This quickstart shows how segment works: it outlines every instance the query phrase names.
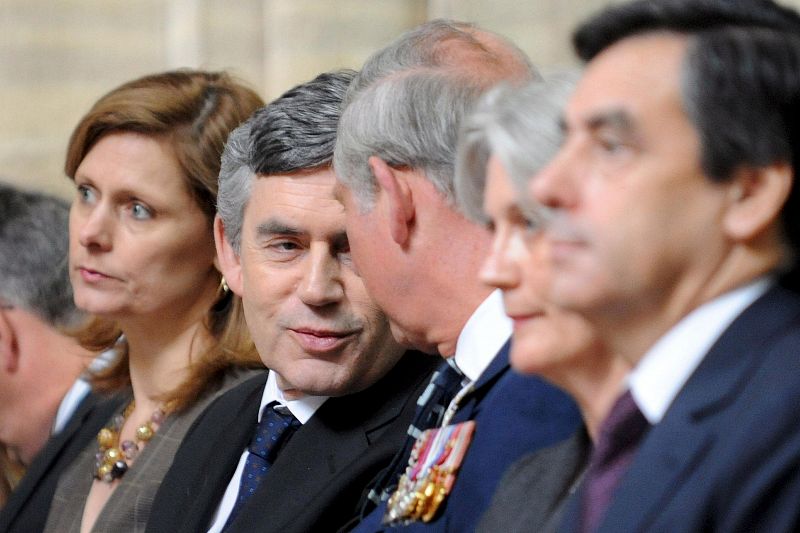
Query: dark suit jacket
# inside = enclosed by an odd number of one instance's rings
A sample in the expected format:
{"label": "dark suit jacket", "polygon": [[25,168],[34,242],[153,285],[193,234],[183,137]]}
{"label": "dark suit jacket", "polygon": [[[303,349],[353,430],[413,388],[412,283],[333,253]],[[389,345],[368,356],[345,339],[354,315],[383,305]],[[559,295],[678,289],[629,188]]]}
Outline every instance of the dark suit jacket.
{"label": "dark suit jacket", "polygon": [[7,533],[15,532],[28,533],[42,531],[46,522],[51,503],[60,475],[95,437],[98,432],[122,403],[123,397],[107,397],[90,392],[82,401],[62,431],[50,439],[28,468],[25,475],[0,513],[0,531]]}
{"label": "dark suit jacket", "polygon": [[387,506],[385,502],[369,514],[353,531],[361,532],[388,531],[439,531],[462,532],[473,531],[483,513],[488,507],[495,489],[506,468],[524,455],[568,438],[580,424],[580,414],[572,399],[559,389],[536,377],[518,375],[510,369],[508,358],[510,343],[506,344],[475,383],[473,391],[463,399],[451,423],[473,420],[477,423],[473,438],[457,476],[453,489],[434,520],[428,523],[417,522],[404,526],[385,528],[380,523]]}
{"label": "dark suit jacket", "polygon": [[[662,421],[650,429],[620,484],[599,531],[604,532],[692,532],[699,531],[740,532],[779,532],[800,530],[800,418],[797,410],[800,405],[800,296],[779,286],[770,290],[741,314],[714,345],[673,402]],[[574,531],[577,523],[578,490],[562,530]]]}
{"label": "dark suit jacket", "polygon": [[[327,400],[307,423],[297,430],[282,450],[272,466],[265,481],[226,531],[292,532],[333,531],[353,517],[363,490],[380,469],[386,466],[405,439],[405,433],[415,410],[415,400],[425,387],[431,373],[438,363],[437,358],[411,351],[380,381],[360,393]],[[156,496],[147,528],[147,532],[205,532],[210,525],[218,505],[254,430],[266,375],[245,383],[220,398],[201,416],[190,430]]]}
{"label": "dark suit jacket", "polygon": [[527,455],[510,466],[499,483],[489,508],[480,521],[476,531],[480,533],[522,533],[533,532],[542,533],[555,531],[561,520],[565,502],[579,482],[584,470],[592,444],[583,426],[572,437],[555,445]]}

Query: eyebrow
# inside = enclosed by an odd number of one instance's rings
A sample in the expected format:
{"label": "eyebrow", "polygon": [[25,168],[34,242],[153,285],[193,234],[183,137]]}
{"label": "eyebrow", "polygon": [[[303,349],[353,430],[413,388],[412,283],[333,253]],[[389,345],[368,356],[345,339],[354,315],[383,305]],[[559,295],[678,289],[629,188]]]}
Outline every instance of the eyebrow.
{"label": "eyebrow", "polygon": [[[308,233],[288,223],[275,218],[271,218],[259,224],[256,228],[256,238],[261,239],[272,236],[280,235],[287,237],[300,237]],[[349,242],[346,231],[343,227],[341,231],[334,233],[330,240],[335,246],[341,247],[347,245]]]}
{"label": "eyebrow", "polygon": [[[636,130],[635,122],[627,111],[620,109],[611,109],[613,110],[596,113],[584,121],[588,129],[594,131],[606,127],[617,129],[624,133],[633,134]],[[564,135],[568,133],[570,128],[566,117],[562,114],[558,119],[558,125],[560,132]]]}
{"label": "eyebrow", "polygon": [[[161,196],[157,191],[139,190],[135,190],[128,187],[122,187],[116,190],[113,190],[110,197],[116,201],[128,201],[132,199],[146,203],[152,207],[160,207],[159,212],[165,208],[159,200]],[[87,186],[98,189],[98,186],[90,176],[82,173],[76,174],[73,181],[76,186]]]}
{"label": "eyebrow", "polygon": [[256,236],[260,238],[273,235],[296,236],[301,236],[304,232],[298,228],[278,219],[272,218],[260,223],[256,228]]}
{"label": "eyebrow", "polygon": [[589,130],[596,130],[607,127],[612,128],[626,134],[633,134],[636,130],[635,122],[627,111],[620,109],[613,109],[611,110],[602,112],[589,117],[586,121],[586,125]]}

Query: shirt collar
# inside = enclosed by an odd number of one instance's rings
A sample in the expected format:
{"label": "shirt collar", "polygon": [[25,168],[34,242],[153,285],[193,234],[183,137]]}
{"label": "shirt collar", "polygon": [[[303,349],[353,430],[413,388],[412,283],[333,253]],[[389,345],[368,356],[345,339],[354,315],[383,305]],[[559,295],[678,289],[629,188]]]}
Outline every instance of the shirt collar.
{"label": "shirt collar", "polygon": [[305,424],[328,398],[327,396],[307,396],[294,400],[290,400],[286,399],[282,391],[277,385],[277,374],[270,370],[262,397],[258,417],[258,421],[260,421],[264,407],[271,402],[276,401],[287,408],[301,424]]}
{"label": "shirt collar", "polygon": [[502,294],[501,290],[494,290],[476,309],[467,321],[458,338],[454,357],[456,365],[470,381],[475,381],[488,366],[511,335],[513,326],[511,321],[505,313],[503,305]]}
{"label": "shirt collar", "polygon": [[629,375],[627,381],[637,405],[651,424],[659,423],[671,404],[709,350],[732,322],[751,304],[766,292],[775,281],[769,277],[762,277],[746,285],[730,291],[699,307],[686,316],[655,343]]}

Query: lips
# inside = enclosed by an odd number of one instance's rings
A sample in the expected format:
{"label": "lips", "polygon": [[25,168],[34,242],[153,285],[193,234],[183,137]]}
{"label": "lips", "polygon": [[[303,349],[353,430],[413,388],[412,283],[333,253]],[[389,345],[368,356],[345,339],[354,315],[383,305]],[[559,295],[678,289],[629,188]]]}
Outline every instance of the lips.
{"label": "lips", "polygon": [[538,311],[533,311],[535,312],[509,314],[508,316],[512,320],[514,329],[517,329],[530,322],[531,321],[543,318],[546,313],[542,310]]}
{"label": "lips", "polygon": [[114,277],[100,271],[81,266],[76,268],[77,269],[82,279],[87,283],[91,284],[103,282],[103,281],[115,279]]}
{"label": "lips", "polygon": [[358,332],[356,331],[340,331],[322,330],[306,328],[290,328],[290,333],[305,352],[313,354],[323,354],[333,352],[338,350],[350,341]]}

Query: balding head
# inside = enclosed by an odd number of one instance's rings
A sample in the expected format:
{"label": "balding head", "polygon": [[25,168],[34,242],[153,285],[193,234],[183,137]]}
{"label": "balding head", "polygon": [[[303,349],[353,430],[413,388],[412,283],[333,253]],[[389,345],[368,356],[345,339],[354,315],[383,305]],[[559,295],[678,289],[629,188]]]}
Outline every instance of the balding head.
{"label": "balding head", "polygon": [[536,79],[538,75],[526,55],[510,41],[503,37],[466,23],[434,20],[410,30],[369,58],[349,88],[338,132],[334,163],[339,180],[354,193],[362,208],[368,208],[375,191],[375,182],[366,160],[374,154],[390,164],[420,170],[450,202],[453,198],[453,167],[457,134],[461,121],[484,91],[501,81],[522,83]]}

